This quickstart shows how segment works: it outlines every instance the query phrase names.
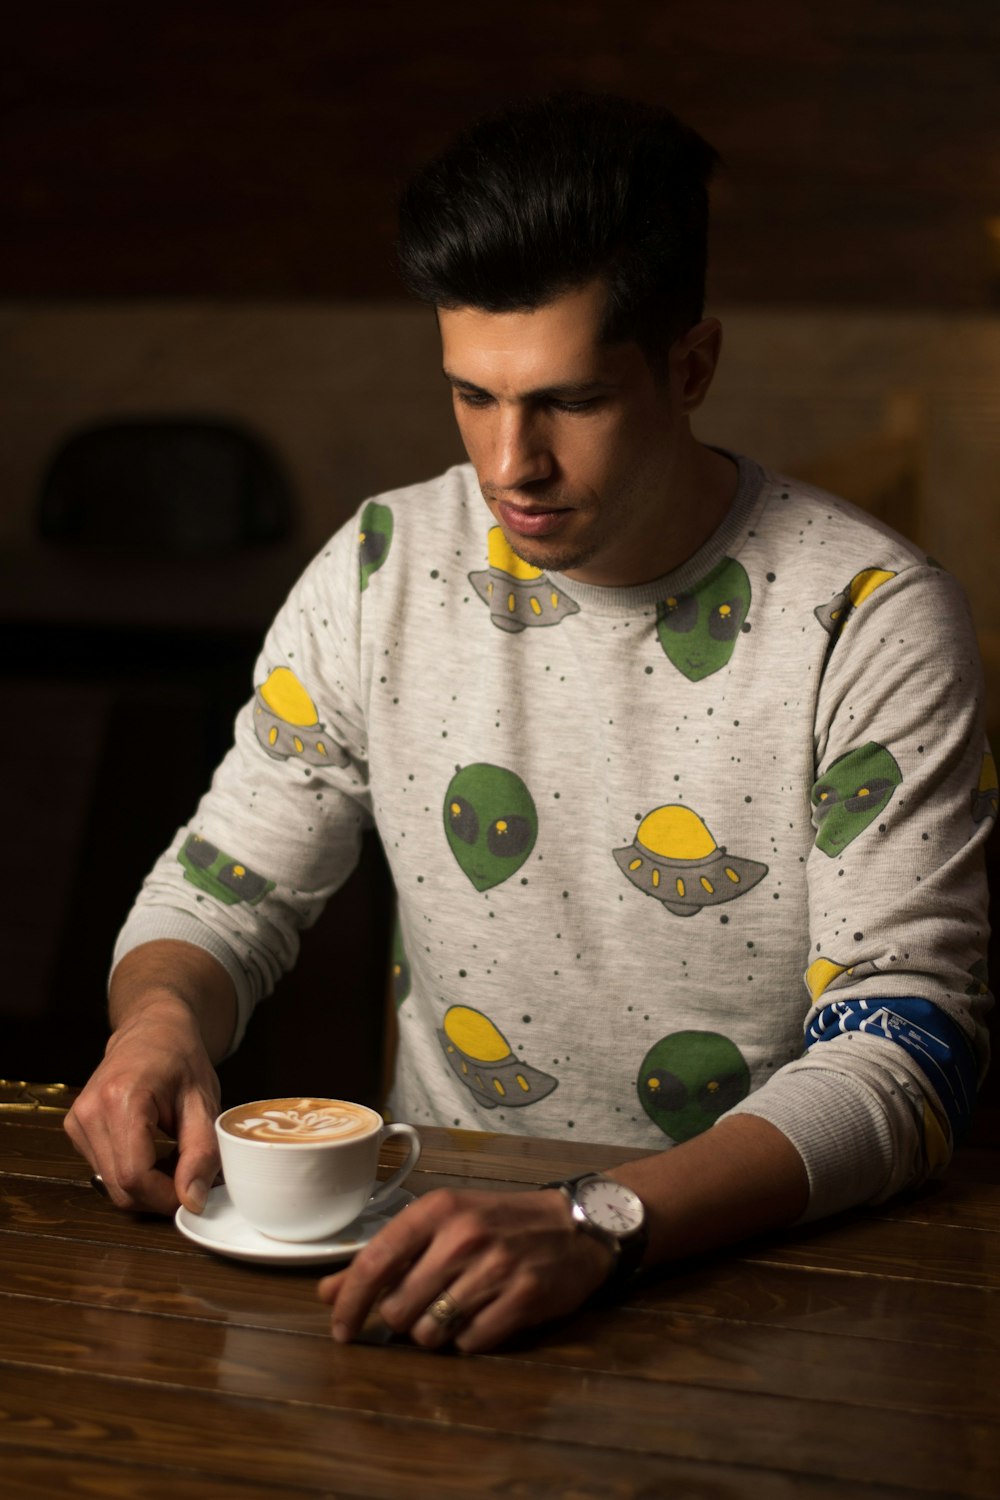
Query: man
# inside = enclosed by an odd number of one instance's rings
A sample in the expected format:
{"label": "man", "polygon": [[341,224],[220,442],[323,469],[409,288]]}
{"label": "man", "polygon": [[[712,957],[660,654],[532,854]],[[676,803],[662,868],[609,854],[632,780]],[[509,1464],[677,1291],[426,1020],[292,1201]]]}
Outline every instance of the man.
{"label": "man", "polygon": [[[715,153],[669,114],[626,101],[575,96],[546,100],[478,125],[413,182],[402,203],[400,257],[407,283],[438,311],[444,370],[471,465],[368,503],[307,570],[268,635],[232,750],[195,817],[154,869],[117,946],[107,1054],[66,1125],[121,1206],[200,1210],[215,1173],[216,1060],[237,1041],[253,1004],[295,958],[296,936],[350,871],[363,827],[376,823],[399,898],[399,1054],[391,1110],[408,1121],[614,1141],[654,1152],[596,1180],[525,1195],[432,1192],[390,1223],[346,1270],[321,1282],[338,1340],[352,1339],[377,1301],[386,1324],[426,1345],[485,1350],[524,1326],[574,1309],[611,1277],[895,1192],[942,1168],[967,1117],[986,1058],[982,849],[991,815],[975,643],[956,585],[908,543],[836,500],[696,442],[690,425],[719,360],[720,324],[703,316],[707,184]],[[176,1133],[181,1151],[173,1183],[152,1170],[155,1125]]]}

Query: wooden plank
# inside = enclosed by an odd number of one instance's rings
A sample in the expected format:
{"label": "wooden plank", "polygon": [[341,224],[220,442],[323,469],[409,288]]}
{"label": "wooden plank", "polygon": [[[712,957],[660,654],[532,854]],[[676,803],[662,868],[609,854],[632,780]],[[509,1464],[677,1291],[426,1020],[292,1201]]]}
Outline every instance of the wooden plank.
{"label": "wooden plank", "polygon": [[[3,1450],[3,1500],[43,1500],[46,1496],[109,1500],[254,1500],[299,1500],[310,1491],[289,1484],[257,1483],[249,1476],[233,1481],[212,1478],[191,1464],[182,1469],[178,1463],[165,1468],[116,1463],[113,1459],[101,1462],[76,1455],[70,1457],[5,1446]],[[353,1500],[344,1490],[337,1489],[337,1500]]]}
{"label": "wooden plank", "polygon": [[[911,1346],[1000,1354],[1000,1295],[977,1287],[895,1282],[889,1288],[877,1278],[742,1263],[721,1256],[642,1280],[621,1306],[659,1328],[662,1317],[682,1319],[685,1325],[722,1323],[834,1336],[848,1344],[867,1338]],[[171,1252],[174,1239],[164,1239],[164,1249],[145,1248],[141,1254],[125,1246],[76,1242],[66,1237],[38,1238],[9,1234],[0,1241],[0,1290],[8,1293],[59,1299],[64,1304],[113,1308],[327,1336],[329,1312],[316,1301],[317,1268],[258,1267],[201,1253],[178,1257]]]}
{"label": "wooden plank", "polygon": [[887,1281],[875,1276],[744,1261],[720,1255],[701,1263],[687,1264],[645,1278],[629,1296],[628,1305],[642,1311],[673,1310],[686,1316],[741,1321],[827,1333],[852,1338],[861,1333],[880,1339],[938,1346],[986,1348],[1000,1355],[1000,1295],[994,1290],[971,1286],[908,1281]]}
{"label": "wooden plank", "polygon": [[[599,1382],[613,1412],[617,1410],[615,1376],[642,1383],[627,1399],[650,1421],[662,1399],[653,1388],[679,1385],[855,1407],[1000,1422],[1000,1389],[993,1377],[996,1352],[913,1345],[698,1320],[622,1307],[588,1312],[541,1331],[532,1331],[492,1362],[489,1377],[490,1399],[499,1412],[505,1404],[563,1401],[571,1408],[582,1379]],[[233,1362],[239,1367],[241,1395],[280,1395],[285,1400],[316,1400],[328,1381],[331,1359],[342,1365],[321,1309],[306,1327],[300,1317],[296,1333],[245,1325],[243,1318],[205,1318],[181,1309],[181,1296],[134,1298],[129,1306],[76,1306],[71,1322],[57,1283],[46,1294],[1,1296],[4,1358],[13,1363],[56,1362],[65,1369],[67,1340],[73,1344],[69,1369],[113,1370],[116,1375],[212,1388],[221,1345],[227,1369]],[[455,1375],[447,1360],[428,1365],[421,1357],[410,1372],[384,1360],[381,1347],[360,1352],[351,1369],[359,1379],[385,1385],[383,1409],[406,1413],[406,1387],[411,1379],[435,1388],[445,1404]],[[341,1387],[342,1369],[333,1405],[352,1404]],[[402,1379],[402,1388],[392,1393],[391,1380]]]}
{"label": "wooden plank", "polygon": [[736,1252],[740,1259],[774,1265],[795,1266],[868,1275],[887,1279],[981,1286],[1000,1291],[1000,1241],[995,1234],[978,1230],[916,1224],[853,1214],[807,1229],[801,1228],[788,1235],[765,1239]]}
{"label": "wooden plank", "polygon": [[[102,1463],[76,1455],[68,1458],[0,1445],[3,1456],[4,1500],[40,1500],[79,1496],[84,1500],[167,1500],[241,1500],[263,1494],[269,1500],[300,1500],[304,1495],[317,1493],[316,1488],[269,1481],[259,1485],[249,1476],[234,1482],[180,1470],[175,1466],[162,1470],[134,1464]],[[749,1476],[727,1465],[670,1464],[660,1478],[671,1485],[670,1493],[686,1500],[840,1500],[843,1491],[833,1481],[755,1471]],[[912,1500],[913,1490],[862,1484],[851,1487],[851,1500]],[[376,1495],[389,1500],[424,1500],[404,1478],[398,1487],[365,1488],[364,1497]],[[551,1490],[550,1494],[566,1500],[605,1500],[610,1491],[587,1488]],[[335,1490],[320,1485],[326,1500],[364,1500],[358,1490],[348,1491],[338,1479]],[[476,1500],[489,1493],[485,1481],[468,1491],[448,1490],[449,1500],[461,1500],[463,1493]],[[658,1500],[661,1489],[621,1491],[636,1500]],[[507,1496],[540,1494],[511,1486]]]}
{"label": "wooden plank", "polygon": [[[140,1251],[151,1248],[168,1250],[177,1255],[202,1255],[207,1253],[184,1238],[176,1229],[171,1218],[120,1211],[91,1187],[88,1179],[80,1181],[0,1174],[0,1233],[59,1238],[88,1243],[128,1245]],[[408,1181],[408,1188],[417,1194],[453,1184],[453,1179],[417,1169]],[[517,1191],[514,1185],[471,1179],[469,1186]]]}
{"label": "wooden plank", "polygon": [[[782,1235],[766,1237],[729,1252],[739,1263],[867,1275],[890,1280],[1000,1288],[1000,1258],[995,1237],[989,1233],[937,1225],[915,1225],[860,1213]],[[167,1249],[181,1255],[204,1254],[178,1234],[170,1221],[121,1212],[94,1192],[85,1179],[72,1182],[15,1176],[3,1178],[4,1190],[0,1197],[0,1231],[40,1234],[93,1242]],[[409,1179],[413,1191],[420,1193],[454,1180],[422,1169],[422,1165]],[[517,1188],[507,1182],[472,1179],[469,1185]]]}
{"label": "wooden plank", "polygon": [[[760,1469],[746,1470],[733,1462],[709,1463],[548,1440],[505,1441],[431,1413],[401,1422],[382,1416],[377,1408],[358,1415],[245,1400],[222,1394],[211,1400],[197,1393],[26,1369],[0,1383],[0,1467],[8,1445],[90,1462],[113,1453],[119,1463],[172,1469],[194,1450],[202,1470],[216,1480],[285,1485],[292,1469],[297,1486],[333,1497],[360,1495],[370,1500],[433,1496],[435,1500],[507,1500],[514,1494],[521,1500],[646,1500],[669,1492],[693,1500],[833,1500],[841,1491],[827,1479]],[[912,1500],[912,1489],[887,1489],[865,1480],[852,1487],[852,1500]],[[979,1496],[980,1490],[953,1488],[951,1494]]]}
{"label": "wooden plank", "polygon": [[137,1252],[127,1247],[77,1244],[66,1240],[40,1240],[10,1235],[0,1241],[0,1292],[8,1295],[51,1300],[60,1304],[69,1319],[69,1309],[100,1308],[162,1317],[300,1333],[329,1338],[330,1310],[318,1300],[316,1289],[322,1268],[264,1267],[202,1254],[179,1257],[164,1251]]}
{"label": "wooden plank", "polygon": [[[953,1490],[992,1500],[1000,1484],[1000,1429],[991,1421],[705,1388],[681,1384],[665,1389],[645,1380],[546,1367],[536,1370],[501,1359],[472,1363],[397,1345],[343,1348],[313,1339],[95,1312],[48,1337],[39,1328],[21,1352],[5,1328],[0,1439],[23,1442],[26,1411],[59,1412],[57,1447],[88,1452],[96,1433],[111,1428],[123,1456],[134,1462],[163,1461],[175,1439],[169,1428],[181,1424],[208,1473],[288,1476],[273,1465],[296,1453],[296,1479],[329,1477],[329,1455],[362,1454],[369,1470],[398,1480],[401,1464],[410,1468],[413,1492],[445,1495],[486,1463],[492,1478],[517,1479],[519,1493],[537,1494],[540,1480],[561,1494],[586,1477],[602,1495],[610,1480],[650,1483],[664,1459],[715,1461],[723,1441],[727,1462],[743,1468],[905,1486],[927,1493]],[[45,1425],[34,1415],[30,1437],[36,1447]],[[428,1465],[441,1471],[426,1491]]]}

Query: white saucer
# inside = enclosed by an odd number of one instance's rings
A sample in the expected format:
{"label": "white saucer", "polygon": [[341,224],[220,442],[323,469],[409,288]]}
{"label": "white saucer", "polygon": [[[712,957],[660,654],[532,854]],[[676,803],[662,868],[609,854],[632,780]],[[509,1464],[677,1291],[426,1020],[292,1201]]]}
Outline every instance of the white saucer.
{"label": "white saucer", "polygon": [[350,1259],[399,1211],[413,1201],[413,1194],[400,1187],[384,1201],[365,1211],[351,1224],[328,1239],[300,1243],[277,1241],[257,1231],[236,1211],[224,1184],[210,1190],[205,1208],[201,1215],[195,1215],[182,1206],[176,1211],[175,1224],[185,1237],[209,1251],[239,1260],[280,1265],[301,1265],[329,1263]]}

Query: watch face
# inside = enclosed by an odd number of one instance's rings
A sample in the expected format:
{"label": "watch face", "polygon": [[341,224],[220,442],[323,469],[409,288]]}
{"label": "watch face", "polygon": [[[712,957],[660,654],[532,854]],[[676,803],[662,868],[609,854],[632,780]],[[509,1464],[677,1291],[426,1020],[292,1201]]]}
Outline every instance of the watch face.
{"label": "watch face", "polygon": [[575,1193],[576,1200],[585,1213],[589,1221],[619,1238],[630,1235],[640,1228],[644,1219],[644,1210],[640,1199],[631,1189],[613,1179],[602,1177],[594,1177],[578,1184]]}

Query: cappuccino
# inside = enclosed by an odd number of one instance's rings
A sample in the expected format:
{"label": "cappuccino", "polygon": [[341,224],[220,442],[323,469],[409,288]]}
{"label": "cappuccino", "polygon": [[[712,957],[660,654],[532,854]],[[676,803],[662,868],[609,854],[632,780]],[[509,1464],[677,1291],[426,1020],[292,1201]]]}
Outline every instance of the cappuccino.
{"label": "cappuccino", "polygon": [[308,1097],[291,1097],[257,1101],[232,1108],[225,1113],[220,1122],[223,1130],[239,1138],[256,1141],[311,1145],[329,1141],[339,1141],[366,1134],[378,1129],[381,1123],[379,1115],[364,1106],[347,1101]]}
{"label": "cappuccino", "polygon": [[[420,1158],[419,1133],[409,1123],[385,1123],[377,1111],[350,1101],[305,1096],[261,1100],[236,1106],[224,1112],[215,1122],[226,1190],[234,1207],[248,1223],[268,1237],[295,1242],[317,1240],[336,1234],[364,1212],[390,1200]],[[378,1182],[379,1153],[385,1140],[401,1137],[407,1139],[408,1158],[386,1181]]]}

